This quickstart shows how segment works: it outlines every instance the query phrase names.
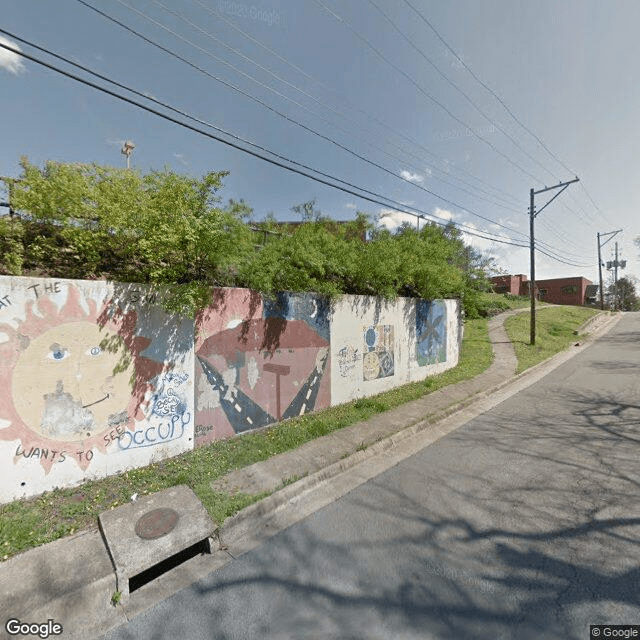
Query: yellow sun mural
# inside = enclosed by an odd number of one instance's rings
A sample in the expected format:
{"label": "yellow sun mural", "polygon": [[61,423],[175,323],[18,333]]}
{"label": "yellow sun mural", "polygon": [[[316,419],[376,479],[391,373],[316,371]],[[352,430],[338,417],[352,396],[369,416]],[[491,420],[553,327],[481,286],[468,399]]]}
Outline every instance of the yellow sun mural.
{"label": "yellow sun mural", "polygon": [[[11,323],[0,321],[0,331],[6,338],[0,345],[0,388],[6,391],[0,395],[0,424],[9,424],[0,430],[0,440],[19,440],[13,462],[23,459],[38,460],[47,474],[55,464],[70,459],[86,470],[96,450],[106,453],[125,432],[134,428],[134,421],[142,419],[154,381],[163,368],[164,364],[140,355],[152,340],[135,334],[137,318],[135,311],[124,312],[111,300],[98,303],[90,297],[82,296],[76,287],[70,283],[64,303],[60,306],[49,297],[40,294],[24,302],[24,319]],[[3,320],[11,307],[11,297],[6,296]]]}

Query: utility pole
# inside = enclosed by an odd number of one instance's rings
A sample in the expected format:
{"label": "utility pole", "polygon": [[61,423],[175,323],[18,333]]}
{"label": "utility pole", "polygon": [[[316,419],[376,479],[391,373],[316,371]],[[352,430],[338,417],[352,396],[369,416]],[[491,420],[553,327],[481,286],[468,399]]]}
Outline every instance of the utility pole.
{"label": "utility pole", "polygon": [[618,268],[626,268],[626,260],[618,260],[618,244],[616,241],[615,250],[615,259],[612,261],[608,261],[606,265],[608,271],[609,270],[614,269],[613,290],[614,292],[613,309],[617,311],[618,303],[618,289],[617,285],[618,279]]}
{"label": "utility pole", "polygon": [[7,202],[0,202],[0,207],[7,207],[9,210],[9,217],[13,220],[15,216],[15,212],[12,207],[12,191],[15,184],[20,182],[20,180],[15,178],[0,176],[0,181],[4,182],[7,186]]}
{"label": "utility pole", "polygon": [[618,277],[618,243],[616,240],[615,247],[615,251],[614,274],[614,310],[618,310],[618,289],[617,285]]}
{"label": "utility pole", "polygon": [[614,310],[618,310],[619,305],[618,286],[618,268],[622,269],[626,267],[626,260],[618,260],[618,244],[616,241],[615,246],[615,261],[606,263],[608,269],[614,268]]}
{"label": "utility pole", "polygon": [[[535,275],[535,253],[534,230],[534,220],[542,211],[572,183],[579,181],[578,176],[574,179],[551,187],[546,187],[537,191],[531,188],[530,193],[530,207],[529,211],[530,217],[530,290],[531,306],[530,329],[530,344],[535,346],[535,325],[536,319],[535,300],[536,296]],[[535,210],[535,195],[555,189],[560,189],[536,214]]]}
{"label": "utility pole", "polygon": [[[599,275],[599,279],[600,301],[601,310],[604,310],[603,282],[602,269],[603,264],[601,256],[601,247],[605,246],[616,234],[622,232],[622,229],[602,234],[598,233],[597,235],[598,243],[598,255]],[[606,241],[601,244],[600,239],[605,236],[610,236]]]}

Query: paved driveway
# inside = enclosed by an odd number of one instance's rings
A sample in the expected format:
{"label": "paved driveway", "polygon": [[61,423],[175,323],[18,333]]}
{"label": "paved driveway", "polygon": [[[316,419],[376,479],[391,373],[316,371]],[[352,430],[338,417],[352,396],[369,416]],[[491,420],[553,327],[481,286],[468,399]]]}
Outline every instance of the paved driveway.
{"label": "paved driveway", "polygon": [[564,640],[589,638],[589,623],[640,623],[640,314],[627,314],[608,335],[533,385],[282,533],[110,634],[107,638],[312,639]]}

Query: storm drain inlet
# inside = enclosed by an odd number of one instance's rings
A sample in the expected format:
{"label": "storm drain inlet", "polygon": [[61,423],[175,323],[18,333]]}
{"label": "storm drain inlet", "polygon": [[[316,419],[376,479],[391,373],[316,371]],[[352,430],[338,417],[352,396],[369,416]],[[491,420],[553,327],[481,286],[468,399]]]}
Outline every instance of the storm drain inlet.
{"label": "storm drain inlet", "polygon": [[114,566],[118,589],[125,598],[132,592],[200,554],[211,553],[210,539],[216,530],[216,523],[211,519],[203,505],[188,487],[180,485],[135,501],[99,515],[100,530]]}

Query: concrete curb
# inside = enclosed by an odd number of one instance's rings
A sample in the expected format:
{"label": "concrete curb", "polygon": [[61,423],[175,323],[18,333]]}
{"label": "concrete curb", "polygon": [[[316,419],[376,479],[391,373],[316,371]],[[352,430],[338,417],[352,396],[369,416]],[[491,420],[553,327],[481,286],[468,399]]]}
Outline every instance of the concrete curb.
{"label": "concrete curb", "polygon": [[[472,411],[483,412],[504,399],[504,390],[513,388],[515,394],[523,384],[527,386],[578,353],[616,324],[623,314],[612,315],[604,312],[584,323],[591,332],[582,343],[556,355],[518,375],[499,373],[506,378],[417,420],[410,418],[405,427],[282,488],[229,518],[219,532],[220,548],[209,557],[198,556],[142,588],[126,602],[114,607],[109,600],[116,589],[116,577],[111,559],[98,531],[87,531],[46,544],[18,555],[0,565],[0,597],[6,617],[1,621],[0,638],[11,638],[5,631],[5,622],[10,617],[26,622],[42,622],[51,619],[64,625],[63,638],[98,637],[199,579],[253,548],[278,532],[398,462],[457,428],[473,417]],[[509,359],[507,345],[500,334],[500,344],[494,344],[495,361],[491,368],[506,369],[500,359]],[[501,314],[489,320],[501,325],[507,316],[528,311],[523,309]],[[331,484],[333,493],[313,491],[324,483]]]}
{"label": "concrete curb", "polygon": [[11,638],[5,627],[7,620],[11,618],[30,623],[43,623],[50,619],[62,625],[64,638],[79,638],[96,637],[106,629],[126,622],[126,617],[109,602],[116,589],[116,578],[111,560],[99,532],[91,530],[51,542],[18,555],[3,564],[0,576],[0,600],[5,617],[1,619],[0,638]]}
{"label": "concrete curb", "polygon": [[588,333],[593,326],[597,327],[600,323],[605,321],[607,317],[614,315],[608,311],[600,311],[599,313],[589,319],[574,331],[574,335],[579,335],[584,333]]}
{"label": "concrete curb", "polygon": [[[598,337],[610,329],[621,318],[604,312],[590,319],[584,324],[594,328],[594,332],[580,345],[561,352],[542,362],[487,389],[472,395],[461,401],[412,424],[345,458],[286,486],[276,490],[273,494],[237,513],[226,521],[220,532],[221,543],[235,556],[250,550],[260,541],[274,534],[268,530],[274,528],[268,521],[277,511],[297,501],[300,497],[316,488],[322,483],[343,473],[385,452],[428,429],[437,427],[443,420],[461,412],[469,406],[506,388],[531,378],[539,378],[542,371],[544,375],[578,354]],[[250,530],[256,527],[261,518],[266,520],[265,535]],[[527,309],[516,311],[508,314],[522,313]],[[242,540],[248,536],[252,541]]]}

